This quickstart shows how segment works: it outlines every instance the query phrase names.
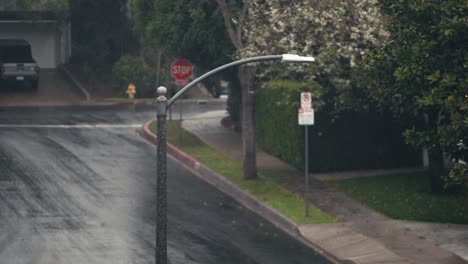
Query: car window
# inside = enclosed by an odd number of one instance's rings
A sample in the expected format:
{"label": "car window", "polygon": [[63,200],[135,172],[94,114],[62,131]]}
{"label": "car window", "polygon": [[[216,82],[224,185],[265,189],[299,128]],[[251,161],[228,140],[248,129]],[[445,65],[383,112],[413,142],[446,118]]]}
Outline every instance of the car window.
{"label": "car window", "polygon": [[2,47],[0,52],[1,56],[1,61],[5,63],[21,62],[25,63],[29,63],[33,62],[32,56],[31,54],[30,47],[28,46],[13,46],[9,47]]}

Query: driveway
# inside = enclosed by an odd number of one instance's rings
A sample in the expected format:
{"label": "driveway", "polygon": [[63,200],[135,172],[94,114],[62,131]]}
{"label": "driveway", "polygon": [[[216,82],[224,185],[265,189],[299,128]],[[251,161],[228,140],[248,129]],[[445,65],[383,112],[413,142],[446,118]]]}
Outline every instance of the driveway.
{"label": "driveway", "polygon": [[39,87],[37,91],[34,91],[29,88],[27,84],[23,85],[16,83],[8,83],[4,82],[0,83],[0,106],[21,106],[44,105],[71,105],[80,103],[83,98],[78,92],[78,90],[69,83],[60,72],[53,70],[41,70],[40,77]]}

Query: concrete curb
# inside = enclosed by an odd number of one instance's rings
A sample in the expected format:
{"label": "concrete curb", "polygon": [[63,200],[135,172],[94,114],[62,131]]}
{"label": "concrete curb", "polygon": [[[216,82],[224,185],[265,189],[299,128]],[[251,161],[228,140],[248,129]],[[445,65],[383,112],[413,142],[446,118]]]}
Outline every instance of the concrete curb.
{"label": "concrete curb", "polygon": [[156,105],[156,101],[136,101],[134,102],[103,102],[103,104],[111,105],[128,106],[133,106],[131,105],[137,106],[141,106]]}
{"label": "concrete curb", "polygon": [[[133,102],[125,101],[120,102],[118,101],[111,101],[99,100],[95,102],[91,101],[87,104],[92,105],[110,105],[129,106],[133,106],[131,105],[140,106],[148,106],[150,105],[155,106],[157,102],[155,101],[157,100],[149,101],[151,100],[141,101],[137,101]],[[219,99],[183,99],[182,102],[192,103],[194,102],[198,104],[206,104],[210,102],[222,101],[225,102],[225,100]]]}
{"label": "concrete curb", "polygon": [[[245,191],[202,164],[195,159],[171,144],[167,143],[167,152],[170,155],[189,169],[200,178],[234,199],[250,210],[267,220],[277,227],[286,232],[324,256],[333,263],[343,263],[343,260],[341,260],[330,252],[327,251],[311,241],[306,239],[302,234],[298,225],[280,213],[270,206],[257,199],[257,198]],[[155,145],[157,142],[157,137],[149,129],[149,125],[155,120],[151,120],[146,123],[140,133],[140,135]]]}
{"label": "concrete curb", "polygon": [[90,93],[89,93],[79,81],[78,79],[74,77],[74,76],[64,65],[60,65],[58,68],[67,78],[73,85],[79,89],[81,93],[85,96],[86,100],[86,101],[90,101],[91,97]]}

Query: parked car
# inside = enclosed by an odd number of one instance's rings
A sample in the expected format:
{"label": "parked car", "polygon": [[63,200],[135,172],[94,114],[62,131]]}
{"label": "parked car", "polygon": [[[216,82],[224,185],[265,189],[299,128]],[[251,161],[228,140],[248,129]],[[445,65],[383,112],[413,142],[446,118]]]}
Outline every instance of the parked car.
{"label": "parked car", "polygon": [[0,65],[1,67],[0,80],[8,80],[18,82],[26,82],[30,83],[32,89],[37,90],[39,81],[39,73],[40,69],[36,61],[33,59],[30,44],[24,40],[0,39]]}

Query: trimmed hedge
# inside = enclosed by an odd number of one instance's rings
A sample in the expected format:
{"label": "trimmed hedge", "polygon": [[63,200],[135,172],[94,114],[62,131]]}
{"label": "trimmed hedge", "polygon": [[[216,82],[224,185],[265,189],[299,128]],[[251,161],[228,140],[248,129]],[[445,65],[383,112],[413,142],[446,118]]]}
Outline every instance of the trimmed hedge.
{"label": "trimmed hedge", "polygon": [[[365,112],[345,112],[336,117],[324,112],[315,112],[315,125],[309,127],[309,166],[311,172],[318,172],[371,169],[409,167],[421,165],[421,155],[411,147],[405,144],[401,133],[403,126],[389,114],[370,111]],[[259,147],[298,168],[304,168],[304,128],[298,125],[297,115],[301,92],[318,90],[318,85],[314,83],[303,84],[292,81],[271,81],[258,90],[256,98],[256,134]]]}

